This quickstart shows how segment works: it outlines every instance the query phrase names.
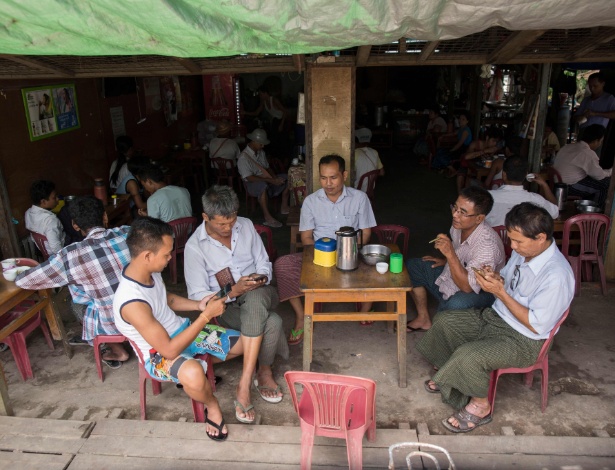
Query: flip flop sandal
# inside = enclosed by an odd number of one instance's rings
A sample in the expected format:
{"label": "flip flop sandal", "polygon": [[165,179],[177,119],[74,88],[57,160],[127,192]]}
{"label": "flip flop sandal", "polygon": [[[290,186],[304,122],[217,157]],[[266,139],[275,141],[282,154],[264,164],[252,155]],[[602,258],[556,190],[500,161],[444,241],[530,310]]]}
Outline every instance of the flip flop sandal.
{"label": "flip flop sandal", "polygon": [[303,336],[304,330],[303,328],[296,330],[291,328],[291,332],[288,341],[287,341],[289,345],[296,345],[300,344],[303,340]]}
{"label": "flip flop sandal", "polygon": [[283,226],[284,225],[280,222],[276,220],[274,221],[267,221],[263,222],[263,224],[272,228],[279,228]]}
{"label": "flip flop sandal", "polygon": [[[492,413],[482,418],[475,415],[469,412],[464,408],[454,413],[451,417],[456,419],[459,423],[459,427],[453,426],[448,420],[449,418],[442,421],[444,427],[451,432],[456,433],[465,433],[473,430],[482,425],[490,423],[492,420]],[[474,423],[473,427],[468,426],[469,423]]]}
{"label": "flip flop sandal", "polygon": [[[234,404],[235,408],[240,408],[242,412],[246,415],[251,410],[255,407],[251,404],[246,407],[236,400],[234,400]],[[236,409],[235,415],[237,420],[242,423],[247,424],[251,424],[255,421],[256,415],[253,419],[249,419],[244,416],[244,417],[239,416],[239,413]]]}
{"label": "flip flop sandal", "polygon": [[207,410],[205,413],[205,423],[210,425],[218,430],[218,435],[212,435],[206,432],[207,436],[211,439],[215,441],[224,441],[228,436],[228,432],[223,434],[222,430],[226,424],[223,418],[221,424],[217,424],[212,421],[208,419]]}
{"label": "flip flop sandal", "polygon": [[117,360],[108,360],[102,359],[102,362],[110,368],[113,369],[118,369],[122,366],[122,362]]}
{"label": "flip flop sandal", "polygon": [[[424,381],[424,386],[427,392],[429,393],[436,394],[441,392],[440,388],[431,379]],[[431,382],[432,384],[429,383]]]}
{"label": "flip flop sandal", "polygon": [[274,389],[264,386],[259,386],[258,379],[255,378],[253,383],[255,387],[259,393],[262,399],[270,403],[276,404],[282,401],[283,396],[276,396],[272,397],[268,396],[263,393],[265,391],[270,391],[275,394],[280,393],[281,389],[279,385]]}

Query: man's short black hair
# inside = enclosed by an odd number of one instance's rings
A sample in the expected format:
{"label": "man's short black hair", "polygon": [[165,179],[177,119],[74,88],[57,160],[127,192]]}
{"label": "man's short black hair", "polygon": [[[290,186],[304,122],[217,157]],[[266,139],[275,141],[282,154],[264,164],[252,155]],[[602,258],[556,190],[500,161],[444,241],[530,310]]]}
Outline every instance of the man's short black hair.
{"label": "man's short black hair", "polygon": [[334,162],[337,162],[339,167],[340,172],[343,173],[345,170],[345,161],[340,155],[334,154],[330,154],[322,157],[319,162],[319,167],[322,165],[330,164]]}
{"label": "man's short black hair", "polygon": [[160,183],[164,181],[164,174],[160,167],[156,165],[150,164],[146,164],[146,165],[137,169],[138,173],[136,175],[140,180],[144,181],[149,179],[150,180],[157,183]]}
{"label": "man's short black hair", "polygon": [[511,136],[506,139],[506,147],[512,155],[521,156],[521,152],[523,144],[524,139],[518,136]]}
{"label": "man's short black hair", "polygon": [[540,233],[545,233],[548,240],[553,239],[553,232],[554,224],[553,219],[549,213],[543,208],[534,204],[528,202],[524,202],[513,207],[507,214],[505,218],[505,225],[507,230],[515,230],[519,232],[527,238],[536,239]]}
{"label": "man's short black hair", "polygon": [[582,129],[580,139],[588,144],[604,137],[606,129],[602,125],[596,124],[592,124]]}
{"label": "man's short black hair", "polygon": [[70,204],[68,208],[72,221],[82,230],[86,232],[95,227],[103,227],[104,207],[102,201],[101,201],[93,196],[77,196]]}
{"label": "man's short black hair", "polygon": [[587,80],[595,79],[602,83],[606,83],[604,82],[606,81],[603,73],[601,72],[597,72],[590,75]]}
{"label": "man's short black hair", "polygon": [[33,205],[40,205],[42,199],[49,199],[50,195],[55,189],[55,185],[53,182],[45,180],[37,180],[32,183],[30,190],[30,194]]}
{"label": "man's short black hair", "polygon": [[488,215],[492,208],[494,203],[493,198],[489,192],[486,189],[473,186],[462,189],[459,196],[464,198],[473,203],[477,214]]}
{"label": "man's short black hair", "polygon": [[527,160],[521,157],[517,156],[513,156],[506,159],[503,165],[503,170],[506,174],[506,177],[509,182],[522,183],[525,179],[527,175],[528,168],[528,164]]}
{"label": "man's short black hair", "polygon": [[126,241],[132,258],[134,258],[144,251],[151,251],[155,253],[159,250],[162,244],[164,235],[174,237],[173,228],[167,223],[161,220],[150,217],[140,217],[133,222],[130,228]]}

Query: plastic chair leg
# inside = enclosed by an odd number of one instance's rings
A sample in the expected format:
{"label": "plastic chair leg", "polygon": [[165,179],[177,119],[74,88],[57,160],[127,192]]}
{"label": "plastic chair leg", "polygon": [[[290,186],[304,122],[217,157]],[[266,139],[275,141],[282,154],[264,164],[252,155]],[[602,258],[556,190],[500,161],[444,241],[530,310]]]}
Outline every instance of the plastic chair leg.
{"label": "plastic chair leg", "polygon": [[524,374],[524,383],[526,387],[531,388],[532,384],[533,384],[534,372],[535,371],[531,371]]}
{"label": "plastic chair leg", "polygon": [[496,394],[497,388],[497,384],[499,377],[498,370],[493,370],[491,376],[488,394],[488,401],[491,408],[491,412],[493,415]]}
{"label": "plastic chair leg", "polygon": [[315,431],[314,427],[308,424],[301,420],[301,470],[307,470],[311,469],[312,459],[312,454],[314,441],[314,437]]}
{"label": "plastic chair leg", "polygon": [[98,375],[101,381],[104,382],[104,375],[102,365],[102,356],[100,350],[100,345],[104,343],[121,343],[127,341],[126,337],[122,335],[97,335],[94,339],[93,343],[94,349],[95,361]]}
{"label": "plastic chair leg", "polygon": [[541,371],[541,408],[543,414],[546,409],[548,402],[548,362]]}
{"label": "plastic chair leg", "polygon": [[598,257],[598,261],[597,261],[600,279],[602,294],[606,296],[607,288],[606,277],[604,265],[602,258],[603,257]]}
{"label": "plastic chair leg", "polygon": [[193,413],[194,417],[194,421],[197,423],[204,423],[205,421],[205,411],[204,404],[194,400],[191,400]]}
{"label": "plastic chair leg", "polygon": [[357,429],[355,430],[348,430],[346,440],[347,448],[347,452],[349,467],[350,470],[362,470],[362,442],[364,433],[364,429]]}
{"label": "plastic chair leg", "polygon": [[46,320],[41,319],[40,327],[42,331],[45,338],[47,344],[50,350],[54,350],[54,346],[50,331],[45,321]]}

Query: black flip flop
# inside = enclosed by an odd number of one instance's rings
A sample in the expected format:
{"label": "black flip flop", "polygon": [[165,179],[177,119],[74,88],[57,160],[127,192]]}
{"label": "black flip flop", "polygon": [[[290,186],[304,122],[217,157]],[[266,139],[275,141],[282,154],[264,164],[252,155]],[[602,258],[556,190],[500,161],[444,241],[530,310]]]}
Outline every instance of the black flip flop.
{"label": "black flip flop", "polygon": [[441,392],[440,388],[435,383],[435,382],[432,384],[436,387],[435,388],[431,387],[429,383],[432,382],[434,382],[430,379],[429,379],[424,382],[424,386],[427,392],[429,393],[436,394]]}
{"label": "black flip flop", "polygon": [[427,332],[428,330],[429,329],[418,328],[414,328],[407,325],[407,333],[422,332]]}
{"label": "black flip flop", "polygon": [[210,434],[206,432],[207,436],[211,439],[215,441],[222,441],[226,440],[228,436],[228,432],[223,434],[222,430],[225,425],[225,422],[223,418],[220,424],[217,424],[212,421],[207,418],[207,411],[206,413],[206,418],[205,423],[210,425],[218,430],[219,434],[215,436],[211,435]]}

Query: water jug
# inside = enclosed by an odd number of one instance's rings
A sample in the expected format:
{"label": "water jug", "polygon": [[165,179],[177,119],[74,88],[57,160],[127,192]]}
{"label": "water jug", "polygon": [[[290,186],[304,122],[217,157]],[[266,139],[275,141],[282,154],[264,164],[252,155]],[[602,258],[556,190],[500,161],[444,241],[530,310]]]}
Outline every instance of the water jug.
{"label": "water jug", "polygon": [[568,185],[564,183],[554,183],[554,195],[557,201],[558,209],[563,211],[567,197],[568,189]]}
{"label": "water jug", "polygon": [[359,264],[359,258],[360,242],[362,239],[362,230],[348,226],[344,226],[335,232],[337,236],[337,254],[336,267],[341,270],[348,271],[357,269]]}

